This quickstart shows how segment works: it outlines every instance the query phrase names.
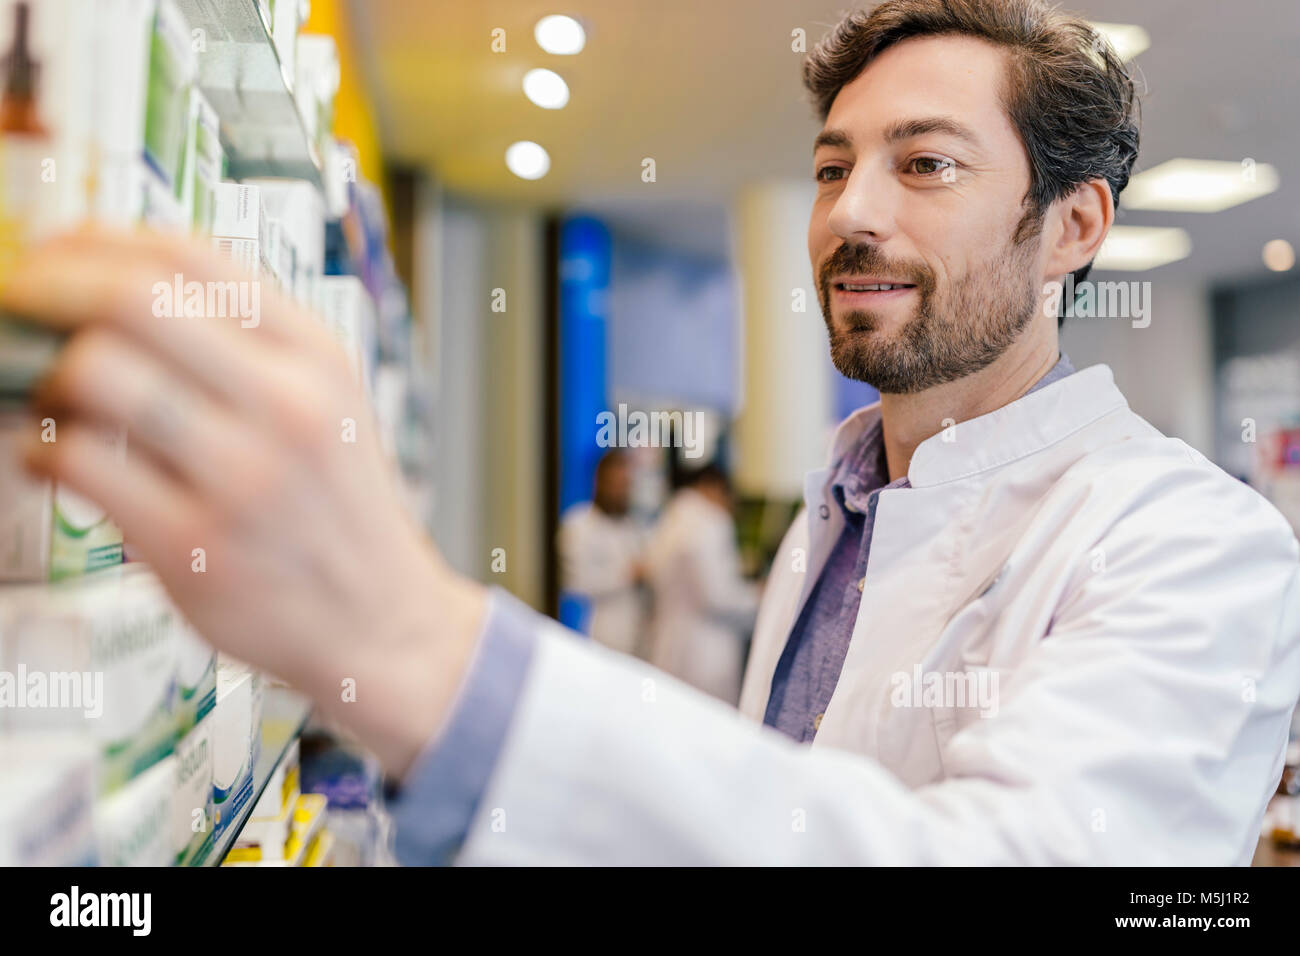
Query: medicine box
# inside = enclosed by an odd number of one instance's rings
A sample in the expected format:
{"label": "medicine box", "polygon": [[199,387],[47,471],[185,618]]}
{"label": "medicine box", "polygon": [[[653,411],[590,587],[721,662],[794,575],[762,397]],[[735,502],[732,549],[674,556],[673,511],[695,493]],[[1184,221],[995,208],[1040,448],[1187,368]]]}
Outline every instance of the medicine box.
{"label": "medicine box", "polygon": [[21,866],[92,866],[96,857],[93,822],[94,796],[95,748],[81,734],[27,733],[15,735],[0,735],[0,765],[3,769],[3,784],[0,788],[0,867]]}
{"label": "medicine box", "polygon": [[213,741],[214,720],[209,716],[198,723],[176,746],[171,832],[171,848],[176,865],[190,865],[209,851],[214,838],[213,771],[214,750]]}
{"label": "medicine box", "polygon": [[170,866],[174,861],[172,841],[172,816],[176,769],[174,756],[168,756],[132,780],[120,790],[99,800],[94,813],[96,837],[100,865],[117,867],[138,866]]}
{"label": "medicine box", "polygon": [[217,671],[216,703],[213,712],[213,791],[214,833],[218,838],[252,799],[253,770],[260,739],[260,725],[255,723],[255,691],[253,673],[244,667],[222,664]]}
{"label": "medicine box", "polygon": [[345,350],[357,379],[368,389],[371,378],[371,365],[376,321],[373,301],[361,280],[354,276],[325,276],[317,282],[316,308],[321,320]]}
{"label": "medicine box", "polygon": [[268,258],[269,254],[266,215],[263,211],[259,187],[232,183],[219,183],[215,186],[212,227],[212,240],[218,252],[248,272],[256,276],[273,274]]}
{"label": "medicine box", "polygon": [[[38,422],[21,412],[0,412],[0,582],[32,582],[57,580],[122,563],[122,533],[99,507],[66,487],[29,475],[22,466],[22,448],[29,440],[57,440],[57,422],[51,418]],[[124,459],[126,446],[124,429],[102,434],[102,440],[116,458]]]}
{"label": "medicine box", "polygon": [[145,580],[118,567],[57,585],[7,588],[0,595],[0,695],[5,705],[1,710],[7,732],[60,731],[83,736],[95,744],[97,788],[102,794],[116,790],[172,752],[176,739],[176,708],[177,634],[175,609]]}

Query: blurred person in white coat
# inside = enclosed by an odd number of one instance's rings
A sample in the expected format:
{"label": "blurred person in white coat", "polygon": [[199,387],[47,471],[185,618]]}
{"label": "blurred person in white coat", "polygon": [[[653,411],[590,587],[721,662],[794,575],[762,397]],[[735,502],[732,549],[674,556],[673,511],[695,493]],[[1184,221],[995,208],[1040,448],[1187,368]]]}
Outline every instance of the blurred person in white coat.
{"label": "blurred person in white coat", "polygon": [[566,511],[557,537],[563,589],[587,601],[589,608],[587,635],[602,645],[624,653],[635,654],[644,644],[648,600],[645,587],[644,552],[648,530],[631,512],[633,469],[629,456],[617,448],[604,453],[596,468],[592,501],[576,505]]}
{"label": "blurred person in white coat", "polygon": [[653,599],[650,633],[650,661],[657,667],[732,705],[738,704],[747,638],[758,604],[758,587],[743,577],[735,537],[732,494],[726,474],[717,465],[707,465],[688,474],[663,511],[647,549],[647,571]]}
{"label": "blurred person in white coat", "polygon": [[[641,662],[581,640],[504,592],[457,575],[410,516],[347,357],[305,310],[267,290],[256,329],[228,320],[160,321],[151,312],[159,278],[239,282],[241,274],[206,247],[169,236],[70,234],[28,253],[0,293],[0,307],[72,336],[35,398],[23,448],[28,468],[103,505],[153,569],[185,616],[217,648],[292,682],[373,751],[395,783],[398,856],[407,863],[1248,864],[1277,781],[1300,686],[1300,544],[1268,501],[1132,411],[1104,364],[1075,371],[1058,347],[1064,277],[1086,280],[1138,154],[1137,97],[1126,65],[1090,24],[1037,0],[892,0],[846,16],[805,60],[804,77],[822,122],[807,176],[816,183],[806,239],[834,362],[882,393],[841,425],[824,466],[807,474],[804,508],[791,527],[765,586],[739,712]],[[104,426],[131,431],[124,456],[99,441]],[[44,416],[58,418],[58,442],[40,440]],[[357,422],[357,442],[338,441],[342,418]],[[340,701],[346,678],[364,691]]]}

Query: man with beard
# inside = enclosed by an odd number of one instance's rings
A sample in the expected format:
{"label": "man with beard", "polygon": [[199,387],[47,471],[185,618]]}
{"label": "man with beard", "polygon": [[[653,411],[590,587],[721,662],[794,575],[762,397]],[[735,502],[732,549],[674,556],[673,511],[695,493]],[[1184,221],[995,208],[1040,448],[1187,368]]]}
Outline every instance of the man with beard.
{"label": "man with beard", "polygon": [[[156,570],[188,617],[220,648],[292,680],[372,748],[401,787],[398,848],[407,862],[530,863],[1248,863],[1276,780],[1300,683],[1297,541],[1283,518],[1260,497],[1131,412],[1104,365],[1073,371],[1057,347],[1063,277],[1081,282],[1109,229],[1139,146],[1133,85],[1120,60],[1087,24],[1035,0],[894,0],[845,17],[807,59],[804,76],[824,123],[815,143],[809,253],[837,365],[883,393],[840,425],[826,467],[807,476],[805,505],[772,564],[737,713],[645,665],[577,640],[513,600],[456,576],[401,515],[374,442],[338,443],[339,418],[363,419],[343,363],[287,305],[265,308],[259,330],[149,321],[147,291],[156,274],[216,272],[209,260],[158,241],[72,237],[41,250],[20,268],[3,304],[47,323],[80,327],[38,403],[61,414],[57,444],[31,443],[29,464],[106,506]],[[141,426],[124,463],[109,459],[92,438],[91,422]],[[341,678],[357,680],[357,701],[339,704]],[[191,548],[206,548],[207,573],[191,573]]]}

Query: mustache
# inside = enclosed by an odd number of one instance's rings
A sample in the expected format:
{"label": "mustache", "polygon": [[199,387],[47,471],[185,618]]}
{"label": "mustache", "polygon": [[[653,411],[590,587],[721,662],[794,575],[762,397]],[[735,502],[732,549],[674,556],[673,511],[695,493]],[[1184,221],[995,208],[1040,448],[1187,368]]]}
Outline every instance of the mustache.
{"label": "mustache", "polygon": [[891,260],[884,255],[878,246],[863,243],[851,244],[845,243],[838,247],[821,265],[818,275],[818,281],[824,296],[828,296],[832,279],[839,273],[881,273],[914,284],[922,294],[930,292],[933,288],[934,280],[930,271],[912,263]]}

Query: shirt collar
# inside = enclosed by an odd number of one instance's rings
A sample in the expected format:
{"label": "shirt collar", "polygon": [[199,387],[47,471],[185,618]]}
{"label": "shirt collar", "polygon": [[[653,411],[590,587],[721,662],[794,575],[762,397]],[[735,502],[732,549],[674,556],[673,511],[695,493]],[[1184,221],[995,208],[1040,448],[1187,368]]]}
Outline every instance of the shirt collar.
{"label": "shirt collar", "polygon": [[[1111,411],[1127,405],[1108,366],[1096,365],[1077,373],[1066,355],[1061,354],[1056,365],[1019,399],[989,413],[958,424],[923,441],[913,454],[905,484],[920,488],[970,476],[1046,448]],[[836,430],[830,458],[831,485],[842,486],[847,494],[865,494],[884,485],[888,475],[882,469],[880,402],[855,411]]]}
{"label": "shirt collar", "polygon": [[831,491],[836,502],[848,513],[860,513],[864,511],[870,493],[888,484],[888,472],[883,443],[881,418],[877,417],[868,422],[862,434],[833,468]]}

